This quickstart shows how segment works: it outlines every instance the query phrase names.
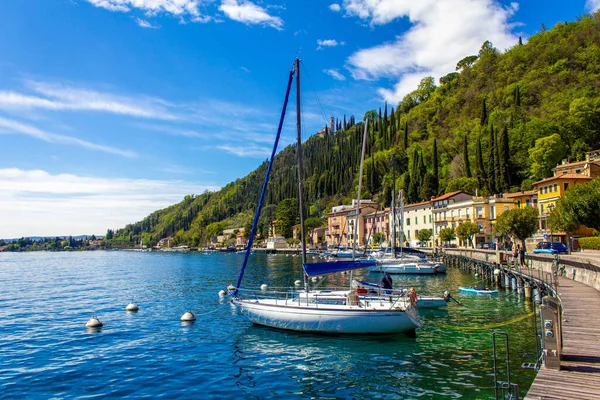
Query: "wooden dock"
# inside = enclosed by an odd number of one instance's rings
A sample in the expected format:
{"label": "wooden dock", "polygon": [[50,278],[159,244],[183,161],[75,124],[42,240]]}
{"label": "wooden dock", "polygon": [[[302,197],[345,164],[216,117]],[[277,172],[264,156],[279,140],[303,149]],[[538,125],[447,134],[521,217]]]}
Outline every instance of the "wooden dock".
{"label": "wooden dock", "polygon": [[564,277],[559,277],[559,284],[558,291],[563,310],[563,353],[560,370],[540,369],[525,398],[531,400],[547,400],[554,399],[567,400],[571,399],[594,400],[600,399],[600,292],[591,287]]}

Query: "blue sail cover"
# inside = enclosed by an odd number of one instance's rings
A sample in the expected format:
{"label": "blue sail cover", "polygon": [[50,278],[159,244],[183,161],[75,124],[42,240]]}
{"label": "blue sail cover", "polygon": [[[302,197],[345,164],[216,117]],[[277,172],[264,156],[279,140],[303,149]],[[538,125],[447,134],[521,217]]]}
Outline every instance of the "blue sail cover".
{"label": "blue sail cover", "polygon": [[323,275],[332,273],[345,271],[355,269],[364,268],[377,265],[376,264],[375,260],[355,260],[353,261],[350,260],[346,261],[320,262],[303,264],[304,272],[309,276]]}

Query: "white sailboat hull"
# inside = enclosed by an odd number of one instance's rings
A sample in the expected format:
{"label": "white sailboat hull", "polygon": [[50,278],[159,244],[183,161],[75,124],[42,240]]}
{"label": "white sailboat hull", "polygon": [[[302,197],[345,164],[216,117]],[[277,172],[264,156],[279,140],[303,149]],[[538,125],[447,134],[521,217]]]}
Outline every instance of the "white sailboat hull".
{"label": "white sailboat hull", "polygon": [[293,305],[283,300],[248,300],[234,299],[233,302],[238,308],[252,323],[280,329],[308,332],[334,334],[376,334],[397,333],[411,331],[422,325],[416,316],[413,309],[407,311],[399,307],[390,309],[390,303],[382,307],[364,305],[360,306],[312,304]]}

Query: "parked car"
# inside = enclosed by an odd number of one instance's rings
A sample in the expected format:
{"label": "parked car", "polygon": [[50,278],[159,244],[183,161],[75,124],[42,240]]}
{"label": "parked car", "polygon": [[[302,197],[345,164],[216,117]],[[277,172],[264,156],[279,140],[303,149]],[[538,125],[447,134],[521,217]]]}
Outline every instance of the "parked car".
{"label": "parked car", "polygon": [[560,242],[539,242],[536,247],[533,251],[534,254],[540,254],[538,253],[547,254],[567,254],[568,250],[567,246]]}

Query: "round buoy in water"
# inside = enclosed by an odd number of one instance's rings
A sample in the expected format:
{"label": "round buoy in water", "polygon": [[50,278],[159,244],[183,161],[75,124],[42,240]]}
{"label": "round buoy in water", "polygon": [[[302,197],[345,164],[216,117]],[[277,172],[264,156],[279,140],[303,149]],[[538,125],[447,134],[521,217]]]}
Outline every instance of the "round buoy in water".
{"label": "round buoy in water", "polygon": [[261,288],[261,291],[266,291],[268,289],[268,285],[264,284],[262,284],[260,288]]}
{"label": "round buoy in water", "polygon": [[91,317],[86,324],[86,327],[89,328],[99,328],[103,326],[103,324],[98,318],[94,317]]}
{"label": "round buoy in water", "polygon": [[219,292],[219,296],[222,297],[223,297],[228,293],[224,290],[220,290]]}
{"label": "round buoy in water", "polygon": [[181,321],[188,322],[195,321],[196,319],[196,317],[193,312],[187,312],[181,316]]}
{"label": "round buoy in water", "polygon": [[139,310],[139,307],[134,303],[132,302],[126,306],[126,311],[128,311],[135,312]]}
{"label": "round buoy in water", "polygon": [[494,275],[497,276],[499,275],[501,271],[499,270],[501,269],[495,269],[494,271]]}
{"label": "round buoy in water", "polygon": [[301,286],[302,282],[299,280],[297,280],[294,282],[295,286]]}
{"label": "round buoy in water", "polygon": [[474,276],[477,277],[480,275],[477,273],[475,273]]}

